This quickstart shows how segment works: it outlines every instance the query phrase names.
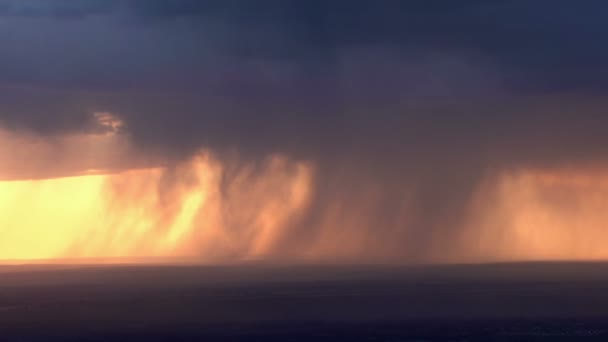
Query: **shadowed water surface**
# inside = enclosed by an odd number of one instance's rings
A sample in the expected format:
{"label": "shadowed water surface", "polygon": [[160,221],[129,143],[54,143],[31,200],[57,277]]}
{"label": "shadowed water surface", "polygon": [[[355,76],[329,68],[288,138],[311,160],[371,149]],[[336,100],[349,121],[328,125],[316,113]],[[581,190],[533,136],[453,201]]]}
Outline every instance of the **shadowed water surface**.
{"label": "shadowed water surface", "polygon": [[423,266],[273,265],[202,266],[196,265],[42,265],[0,266],[0,334],[2,339],[23,341],[86,340],[239,340],[425,340],[449,341],[482,340],[499,341],[524,340],[608,340],[608,263],[522,263],[511,264]]}

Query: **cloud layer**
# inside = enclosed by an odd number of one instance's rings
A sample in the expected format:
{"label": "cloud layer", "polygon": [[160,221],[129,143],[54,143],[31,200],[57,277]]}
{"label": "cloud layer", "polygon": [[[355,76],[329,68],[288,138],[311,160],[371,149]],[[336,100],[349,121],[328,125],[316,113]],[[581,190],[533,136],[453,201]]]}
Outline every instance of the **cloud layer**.
{"label": "cloud layer", "polygon": [[[605,166],[608,144],[605,92],[608,48],[600,43],[608,28],[602,15],[608,8],[604,2],[592,0],[575,5],[570,1],[358,1],[185,1],[0,1],[0,121],[5,131],[47,141],[73,135],[99,133],[95,113],[109,113],[122,121],[121,138],[127,136],[131,158],[120,157],[96,160],[95,169],[126,169],[152,164],[177,165],[204,148],[228,158],[236,151],[244,164],[256,163],[275,153],[316,165],[314,204],[286,241],[319,241],[319,235],[339,235],[343,225],[361,245],[411,260],[438,254],[435,249],[450,248],[450,243],[467,223],[469,206],[482,183],[506,172],[526,170],[598,169]],[[33,177],[18,166],[13,154],[0,170],[4,178]],[[91,168],[90,164],[75,164],[66,169],[66,175]],[[74,154],[73,149],[55,144],[55,153]],[[45,177],[44,168],[37,165],[37,177]],[[57,177],[56,170],[46,176]]]}

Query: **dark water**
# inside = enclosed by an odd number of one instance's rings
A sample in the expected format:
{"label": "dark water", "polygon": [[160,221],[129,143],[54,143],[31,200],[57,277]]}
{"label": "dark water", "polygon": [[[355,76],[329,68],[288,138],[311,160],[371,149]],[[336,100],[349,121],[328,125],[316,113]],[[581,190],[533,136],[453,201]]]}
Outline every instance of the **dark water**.
{"label": "dark water", "polygon": [[253,265],[210,267],[198,266],[0,266],[0,341],[178,341],[201,340],[244,341],[587,341],[608,341],[608,263],[526,263],[516,264],[430,266],[283,266]]}

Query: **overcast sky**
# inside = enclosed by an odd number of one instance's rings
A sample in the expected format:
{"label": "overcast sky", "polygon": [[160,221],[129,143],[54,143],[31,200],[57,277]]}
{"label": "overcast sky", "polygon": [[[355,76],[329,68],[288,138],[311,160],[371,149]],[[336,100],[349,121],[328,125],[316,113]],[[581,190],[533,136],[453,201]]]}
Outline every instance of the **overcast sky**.
{"label": "overcast sky", "polygon": [[[309,220],[315,221],[315,211],[344,196],[364,198],[369,188],[381,189],[385,203],[397,203],[404,193],[414,191],[418,216],[412,218],[423,242],[425,234],[457,224],[466,202],[488,172],[525,168],[554,168],[605,163],[608,152],[608,119],[604,94],[608,86],[607,3],[601,0],[458,0],[343,0],[79,0],[0,0],[0,123],[12,132],[26,132],[44,139],[89,131],[94,113],[107,112],[121,119],[132,143],[141,151],[161,154],[171,160],[186,158],[200,148],[237,151],[244,158],[255,161],[274,152],[312,162],[318,170],[318,192]],[[374,213],[378,226],[388,222],[395,208],[382,204]]]}

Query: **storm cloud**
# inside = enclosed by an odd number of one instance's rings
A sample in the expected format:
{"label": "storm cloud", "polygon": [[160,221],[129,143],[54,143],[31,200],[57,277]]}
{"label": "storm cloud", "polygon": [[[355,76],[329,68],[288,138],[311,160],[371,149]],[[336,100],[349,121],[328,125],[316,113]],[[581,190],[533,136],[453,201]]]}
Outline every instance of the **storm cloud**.
{"label": "storm cloud", "polygon": [[[606,2],[591,0],[576,5],[571,1],[391,1],[203,0],[13,1],[0,0],[0,123],[8,129],[46,138],[92,130],[92,113],[107,112],[121,119],[135,150],[165,164],[180,163],[204,147],[230,157],[234,151],[245,161],[259,162],[276,153],[315,164],[316,189],[309,213],[285,240],[290,247],[305,244],[329,229],[359,231],[362,245],[372,246],[379,256],[424,259],[442,249],[461,248],[451,236],[464,225],[471,199],[487,176],[507,170],[605,165],[608,148],[606,101],[608,47],[601,43],[608,30]],[[128,168],[137,166],[122,158],[120,168]],[[328,223],[328,211],[341,218]],[[408,207],[407,219],[402,217],[404,205]]]}

